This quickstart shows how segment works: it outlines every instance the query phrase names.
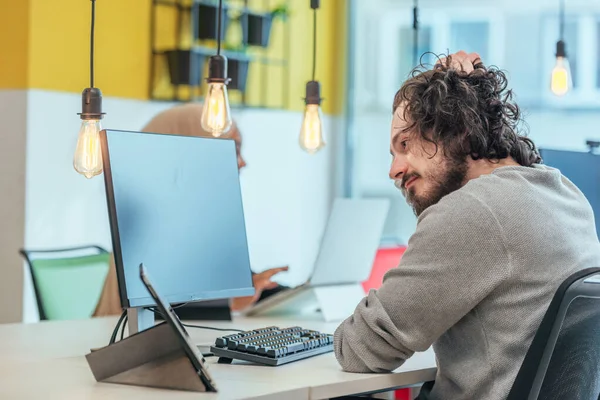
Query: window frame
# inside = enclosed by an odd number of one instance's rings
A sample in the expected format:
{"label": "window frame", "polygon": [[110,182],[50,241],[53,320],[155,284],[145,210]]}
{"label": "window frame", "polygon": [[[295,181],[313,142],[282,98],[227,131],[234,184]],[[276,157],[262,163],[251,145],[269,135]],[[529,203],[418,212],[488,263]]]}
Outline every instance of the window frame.
{"label": "window frame", "polygon": [[[368,109],[383,110],[388,110],[402,79],[393,67],[400,65],[399,52],[395,50],[400,48],[400,41],[399,32],[403,29],[412,28],[412,7],[390,11],[383,16],[371,14],[366,16],[369,20],[364,22],[366,25],[377,26],[376,33],[361,43],[362,47],[368,46],[371,53],[374,48],[378,48],[378,62],[373,62],[371,58],[355,60],[363,65],[362,70],[369,72],[367,64],[373,69],[371,74],[358,76],[368,77],[359,82],[359,87],[365,88],[365,101],[357,99],[356,107]],[[473,10],[466,16],[458,10],[424,8],[420,9],[419,22],[420,27],[430,29],[431,35],[431,47],[434,52],[445,53],[458,50],[446,48],[451,38],[451,23],[480,22],[487,23],[489,32],[486,51],[489,55],[489,60],[482,60],[487,64],[502,65],[504,60],[505,40],[505,19],[503,14],[493,7],[479,7]],[[380,43],[387,43],[388,49],[381,48]]]}

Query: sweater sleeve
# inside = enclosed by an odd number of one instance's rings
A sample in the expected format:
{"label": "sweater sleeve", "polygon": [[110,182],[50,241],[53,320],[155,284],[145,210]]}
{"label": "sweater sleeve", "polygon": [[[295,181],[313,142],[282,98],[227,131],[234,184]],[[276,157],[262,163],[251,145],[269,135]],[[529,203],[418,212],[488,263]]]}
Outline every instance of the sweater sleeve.
{"label": "sweater sleeve", "polygon": [[400,366],[416,351],[423,351],[430,347],[434,341],[470,311],[499,285],[510,274],[510,261],[500,225],[488,207],[470,194],[462,194],[458,191],[445,197],[437,204],[424,211],[419,218],[416,231],[410,239],[408,246],[399,266],[387,272],[380,290],[372,290],[358,305],[353,314],[338,327],[334,335],[334,346],[336,358],[344,370],[351,372],[389,372]]}

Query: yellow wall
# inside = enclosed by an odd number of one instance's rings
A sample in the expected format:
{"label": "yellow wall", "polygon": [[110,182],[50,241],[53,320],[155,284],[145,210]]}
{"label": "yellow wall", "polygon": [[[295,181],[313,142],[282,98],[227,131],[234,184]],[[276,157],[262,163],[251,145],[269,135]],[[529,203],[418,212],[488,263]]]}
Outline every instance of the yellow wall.
{"label": "yellow wall", "polygon": [[28,87],[28,79],[27,68],[28,64],[29,16],[30,0],[24,0],[16,1],[12,0],[0,0],[0,88],[11,89],[24,89]]}
{"label": "yellow wall", "polygon": [[[317,58],[316,79],[320,81],[322,90],[321,95],[324,99],[323,106],[323,112],[337,114],[342,111],[345,82],[346,58],[346,0],[321,0],[320,8],[317,12]],[[287,22],[275,22],[273,28],[269,49],[265,55],[277,59],[281,59],[285,57],[281,50],[285,41],[284,30],[284,24],[289,24],[290,34],[290,44],[288,64],[289,72],[289,90],[287,102],[291,110],[300,110],[304,108],[303,98],[305,94],[305,83],[312,78],[313,12],[310,8],[310,0],[290,0],[290,17]],[[273,105],[280,103],[279,92],[275,86],[280,84],[282,69],[278,67],[265,67],[257,66],[251,68],[249,79],[249,92],[252,93],[252,87],[263,82],[256,76],[261,73],[261,68],[267,68],[266,75],[273,81],[269,83],[269,93],[274,95]],[[265,4],[265,0],[249,0],[249,7],[259,8]],[[274,8],[281,2],[277,0],[268,0],[267,7]],[[249,98],[251,104],[253,99]]]}
{"label": "yellow wall", "polygon": [[325,109],[334,114],[339,114],[343,112],[346,98],[347,58],[347,30],[348,0],[324,0],[320,3],[325,3],[323,9],[324,13],[325,24],[328,28],[328,39],[321,44],[323,48],[323,61],[325,69],[322,81],[327,82],[327,90],[326,95],[329,94],[327,105]]}
{"label": "yellow wall", "polygon": [[[90,13],[90,0],[31,0],[31,12],[29,82],[31,88],[65,91],[79,93],[89,85]],[[149,61],[149,32],[150,0],[100,0],[96,4],[95,67],[95,86],[101,88],[104,96],[148,99]]]}
{"label": "yellow wall", "polygon": [[[6,56],[0,64],[0,88],[25,87],[80,93],[89,83],[89,56],[90,2],[83,0],[30,0],[24,1],[0,0],[0,48]],[[97,2],[96,19],[95,85],[100,88],[104,96],[149,99],[150,62],[150,20],[151,0],[102,0]],[[346,0],[322,0],[318,15],[318,44],[317,79],[322,82],[323,110],[327,113],[338,113],[342,111],[345,68],[345,41]],[[291,43],[289,50],[289,92],[287,101],[290,109],[301,110],[304,106],[302,99],[306,81],[310,79],[312,64],[312,11],[309,6],[309,0],[290,0],[290,17],[287,22],[274,22],[269,50],[263,52],[265,56],[282,59],[283,24],[289,24]],[[248,104],[256,104],[261,100],[251,94],[257,93],[257,85],[266,85],[268,106],[281,104],[280,87],[284,77],[281,67],[251,65],[248,87]],[[173,13],[161,6],[159,18],[157,40],[172,46],[174,35]],[[265,7],[272,8],[280,4],[280,0],[250,0],[250,8]],[[259,78],[269,76],[267,84]]]}

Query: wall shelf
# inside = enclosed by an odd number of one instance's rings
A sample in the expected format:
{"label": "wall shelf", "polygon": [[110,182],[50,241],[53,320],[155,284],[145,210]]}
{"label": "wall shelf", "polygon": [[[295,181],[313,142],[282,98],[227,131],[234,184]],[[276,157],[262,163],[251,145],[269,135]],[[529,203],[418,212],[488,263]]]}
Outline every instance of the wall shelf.
{"label": "wall shelf", "polygon": [[[201,100],[206,87],[207,64],[209,57],[216,53],[218,2],[206,0],[153,0],[151,6],[151,64],[149,90],[149,98],[155,100],[186,101]],[[272,28],[278,12],[285,12],[288,8],[290,0],[281,0],[280,5],[274,12],[258,12],[247,7],[247,0],[243,1],[244,7],[236,6],[225,0],[223,4],[221,53],[228,58],[229,91],[239,93],[232,95],[231,105],[278,108],[287,108],[289,95],[289,65],[285,56],[290,40],[289,23],[283,22],[282,28],[274,32]],[[167,29],[158,25],[165,20],[164,13],[175,17],[175,24],[170,23],[169,39],[173,39],[170,45],[164,45]],[[283,35],[285,39],[276,41],[281,55],[272,58],[273,34]],[[273,67],[279,69],[277,81],[270,79]],[[280,99],[277,105],[273,105],[273,96]],[[267,9],[268,1],[264,0],[264,9]],[[248,102],[250,96],[254,101]]]}

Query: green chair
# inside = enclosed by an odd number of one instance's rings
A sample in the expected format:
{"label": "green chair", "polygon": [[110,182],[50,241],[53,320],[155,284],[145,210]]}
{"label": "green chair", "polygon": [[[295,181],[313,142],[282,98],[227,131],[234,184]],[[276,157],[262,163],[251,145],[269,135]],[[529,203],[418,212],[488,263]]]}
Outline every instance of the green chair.
{"label": "green chair", "polygon": [[30,270],[40,316],[40,320],[62,320],[91,318],[100,298],[109,267],[110,254],[104,249],[98,246],[86,246],[66,249],[32,251],[21,249],[20,253],[28,263]]}

